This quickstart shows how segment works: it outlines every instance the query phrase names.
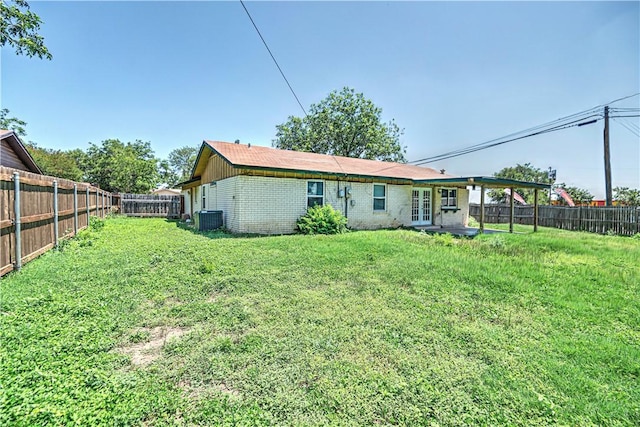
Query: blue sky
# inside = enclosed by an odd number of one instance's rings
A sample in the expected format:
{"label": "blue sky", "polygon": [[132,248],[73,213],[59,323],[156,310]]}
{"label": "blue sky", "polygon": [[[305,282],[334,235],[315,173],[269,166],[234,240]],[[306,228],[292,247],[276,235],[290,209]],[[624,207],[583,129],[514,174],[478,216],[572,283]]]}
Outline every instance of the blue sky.
{"label": "blue sky", "polygon": [[[394,119],[405,131],[402,139],[410,161],[482,142],[569,115],[640,91],[640,8],[638,2],[249,2],[245,3],[306,109],[332,91],[349,85],[382,107],[384,120]],[[239,2],[31,2],[31,9],[43,19],[41,33],[54,57],[52,62],[18,56],[9,48],[2,49],[0,105],[28,123],[26,139],[48,148],[83,148],[108,138],[150,141],[157,156],[165,158],[171,150],[186,145],[198,146],[203,139],[249,142],[269,146],[275,134],[275,126],[301,111],[252,26]],[[597,198],[604,198],[603,121],[593,125],[558,132],[427,165],[458,175],[489,175],[504,167],[527,162],[541,168],[555,167],[559,181],[589,189]],[[640,188],[640,140],[614,120],[611,124],[612,185]],[[615,104],[619,107],[640,107],[640,96]],[[625,122],[640,125],[636,117]]]}

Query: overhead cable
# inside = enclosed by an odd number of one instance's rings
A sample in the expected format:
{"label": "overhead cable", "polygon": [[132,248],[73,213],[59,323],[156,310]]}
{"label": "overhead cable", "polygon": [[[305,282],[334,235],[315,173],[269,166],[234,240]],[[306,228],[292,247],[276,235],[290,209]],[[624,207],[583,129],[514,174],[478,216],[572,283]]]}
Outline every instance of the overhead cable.
{"label": "overhead cable", "polygon": [[[578,123],[593,117],[597,117],[596,121],[602,119],[602,115],[599,111],[606,106],[627,99],[640,95],[640,92],[628,96],[613,100],[605,104],[598,105],[589,109],[539,125],[484,142],[448,152],[439,155],[416,160],[408,162],[418,165],[460,156],[468,154],[518,140],[545,133],[570,127],[584,125],[588,123]],[[625,117],[634,117],[636,116],[623,116]]]}
{"label": "overhead cable", "polygon": [[263,43],[282,76],[303,112],[307,117],[307,113],[294,90],[288,80],[269,47],[249,12],[244,3],[243,0],[240,0],[240,4],[241,3],[246,13]]}

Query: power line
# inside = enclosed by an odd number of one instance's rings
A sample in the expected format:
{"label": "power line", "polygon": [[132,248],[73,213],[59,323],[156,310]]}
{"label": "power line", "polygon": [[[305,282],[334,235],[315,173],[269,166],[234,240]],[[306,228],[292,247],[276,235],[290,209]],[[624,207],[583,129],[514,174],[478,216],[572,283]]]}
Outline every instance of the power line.
{"label": "power line", "polygon": [[605,105],[607,105],[612,104],[620,101],[634,97],[640,95],[640,92],[621,98],[611,101]]}
{"label": "power line", "polygon": [[[463,149],[420,160],[412,163],[419,165],[461,156],[508,143],[538,135],[551,132],[592,123],[602,119],[601,114],[592,114],[585,117],[581,117],[575,120],[557,125],[546,129],[539,130],[520,136],[509,139],[503,140],[505,137],[500,138]],[[593,120],[586,123],[584,121],[591,118],[596,118]],[[521,132],[515,133],[520,135]]]}
{"label": "power line", "polygon": [[640,137],[640,133],[630,127],[625,123],[614,118],[613,118],[617,123],[624,127],[628,130],[633,134],[638,137]]}
{"label": "power line", "polygon": [[639,126],[632,121],[627,121],[626,119],[622,119],[620,120],[626,123],[626,124],[631,126],[639,132],[640,132],[640,126]]}
{"label": "power line", "polygon": [[246,13],[263,43],[266,48],[279,71],[285,81],[300,107],[305,115],[307,116],[306,110],[304,108],[298,97],[281,68],[262,35],[250,14],[243,1],[244,0],[240,0],[240,4],[241,3]]}
{"label": "power line", "polygon": [[[438,155],[423,159],[414,160],[408,163],[419,163],[423,161],[437,157],[448,155],[464,151],[472,148],[484,146],[494,142],[498,141],[528,132],[533,132],[549,126],[556,125],[560,122],[569,120],[577,117],[578,116],[596,112],[602,106],[596,106],[596,107],[567,116],[539,125],[523,130],[516,132],[497,138],[477,144]],[[578,120],[584,120],[587,117],[584,117]]]}
{"label": "power line", "polygon": [[[588,123],[577,124],[576,122],[580,122],[593,117],[597,117],[596,121],[602,119],[602,113],[595,113],[607,105],[611,104],[640,95],[640,92],[613,100],[605,104],[598,105],[592,108],[567,116],[527,129],[477,144],[438,155],[408,162],[418,165],[460,156],[468,154],[518,140],[548,132],[563,129],[567,127],[580,126]],[[529,131],[529,134],[518,137],[514,136],[521,135]],[[575,125],[563,127],[562,126],[573,124],[576,123]],[[556,126],[556,128],[549,128],[549,126]],[[510,138],[514,138],[503,141],[506,138]],[[587,114],[592,114],[588,116],[583,116]],[[570,122],[566,121],[576,119]]]}

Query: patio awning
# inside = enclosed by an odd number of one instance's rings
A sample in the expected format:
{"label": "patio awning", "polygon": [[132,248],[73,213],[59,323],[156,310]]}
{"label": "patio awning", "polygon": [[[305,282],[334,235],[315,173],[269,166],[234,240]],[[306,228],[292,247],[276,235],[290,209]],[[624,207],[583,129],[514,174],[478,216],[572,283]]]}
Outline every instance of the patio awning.
{"label": "patio awning", "polygon": [[489,188],[520,188],[543,189],[549,189],[550,184],[532,182],[509,179],[492,177],[476,176],[473,177],[440,178],[419,180],[414,180],[414,183],[419,184],[428,184],[460,186],[483,186]]}

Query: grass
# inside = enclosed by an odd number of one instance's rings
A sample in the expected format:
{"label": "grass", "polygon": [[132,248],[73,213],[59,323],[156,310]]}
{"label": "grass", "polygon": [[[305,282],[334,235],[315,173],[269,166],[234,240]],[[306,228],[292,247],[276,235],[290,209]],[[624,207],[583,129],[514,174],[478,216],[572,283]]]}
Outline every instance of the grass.
{"label": "grass", "polygon": [[227,237],[224,233],[196,234],[163,220],[115,218],[72,241],[61,250],[48,253],[0,281],[0,425],[391,425],[639,425],[640,415],[640,240],[543,229],[536,234],[486,235],[470,240],[403,230],[350,233],[336,236]]}

